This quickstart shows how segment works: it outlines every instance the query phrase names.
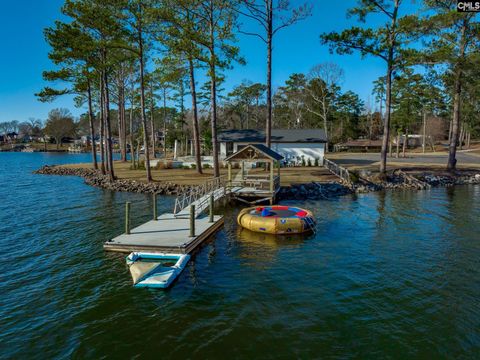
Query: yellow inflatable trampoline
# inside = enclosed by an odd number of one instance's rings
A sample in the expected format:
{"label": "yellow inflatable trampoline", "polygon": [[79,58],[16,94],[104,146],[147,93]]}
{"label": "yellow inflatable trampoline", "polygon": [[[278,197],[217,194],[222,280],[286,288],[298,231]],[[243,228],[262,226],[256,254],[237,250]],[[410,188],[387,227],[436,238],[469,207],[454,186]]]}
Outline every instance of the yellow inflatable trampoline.
{"label": "yellow inflatable trampoline", "polygon": [[243,227],[252,231],[271,234],[283,234],[302,233],[315,230],[315,219],[313,215],[310,211],[295,207],[283,206],[266,206],[264,207],[256,207],[243,209],[239,214],[237,218],[238,224]]}

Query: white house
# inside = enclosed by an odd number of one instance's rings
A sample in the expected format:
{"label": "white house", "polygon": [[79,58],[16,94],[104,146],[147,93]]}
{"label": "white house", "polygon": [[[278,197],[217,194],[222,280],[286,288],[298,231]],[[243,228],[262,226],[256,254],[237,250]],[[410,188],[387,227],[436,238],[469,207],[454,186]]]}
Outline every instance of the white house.
{"label": "white house", "polygon": [[[313,163],[317,159],[321,162],[323,161],[327,139],[322,129],[272,129],[271,148],[285,158],[284,162],[291,163],[301,163],[302,159],[306,161],[310,160]],[[220,157],[223,159],[239,150],[243,147],[249,144],[265,144],[265,130],[259,130],[247,129],[245,130],[230,130],[219,132],[218,139],[220,146]]]}

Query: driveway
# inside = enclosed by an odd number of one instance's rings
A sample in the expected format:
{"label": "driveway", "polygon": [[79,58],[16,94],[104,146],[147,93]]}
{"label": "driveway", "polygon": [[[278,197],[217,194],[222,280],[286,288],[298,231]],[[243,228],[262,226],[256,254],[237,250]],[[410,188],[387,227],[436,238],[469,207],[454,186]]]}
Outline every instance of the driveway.
{"label": "driveway", "polygon": [[[347,166],[368,166],[379,162],[380,157],[380,153],[330,153],[325,156],[339,164]],[[389,157],[386,162],[425,165],[447,165],[448,153],[442,152],[437,153],[408,153],[406,158],[394,158]],[[480,152],[462,151],[457,151],[457,160],[459,165],[464,165],[480,167]]]}

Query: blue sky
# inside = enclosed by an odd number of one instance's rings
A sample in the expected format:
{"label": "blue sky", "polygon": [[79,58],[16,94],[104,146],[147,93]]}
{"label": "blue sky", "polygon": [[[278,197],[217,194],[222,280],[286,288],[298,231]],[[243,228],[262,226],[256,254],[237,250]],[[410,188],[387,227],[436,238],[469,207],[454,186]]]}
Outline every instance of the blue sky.
{"label": "blue sky", "polygon": [[[47,84],[42,79],[42,71],[53,68],[47,56],[49,49],[43,38],[43,28],[52,25],[55,20],[61,18],[60,9],[64,0],[29,0],[25,1],[4,1],[0,15],[0,32],[4,34],[0,62],[0,122],[12,120],[24,121],[31,117],[45,119],[52,108],[65,106],[78,116],[85,109],[76,109],[71,98],[65,97],[46,104],[39,102],[33,94]],[[329,54],[328,49],[320,44],[319,37],[320,33],[335,30],[341,30],[352,24],[354,20],[346,18],[346,10],[356,3],[352,0],[327,2],[328,1],[311,1],[314,5],[313,16],[289,28],[280,31],[274,41],[273,80],[274,87],[281,86],[292,72],[308,72],[313,65],[324,62],[335,62],[345,70],[345,78],[341,87],[345,90],[352,90],[360,94],[365,101],[369,100],[373,81],[384,73],[384,65],[381,61],[370,58],[362,59],[357,55],[348,55],[342,56]],[[266,51],[265,46],[258,38],[247,36],[239,36],[238,43],[247,62],[245,66],[236,65],[234,69],[228,72],[225,86],[226,90],[246,79],[255,82],[264,82],[266,65],[265,57]],[[293,0],[293,4],[303,2]]]}

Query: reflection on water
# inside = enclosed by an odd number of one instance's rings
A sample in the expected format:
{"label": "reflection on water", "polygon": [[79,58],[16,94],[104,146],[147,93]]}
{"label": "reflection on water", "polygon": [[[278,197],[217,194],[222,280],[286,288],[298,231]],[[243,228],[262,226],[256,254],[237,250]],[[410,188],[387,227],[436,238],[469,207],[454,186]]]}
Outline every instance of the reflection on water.
{"label": "reflection on water", "polygon": [[276,249],[282,246],[290,246],[302,244],[305,239],[312,238],[312,234],[294,234],[276,235],[264,233],[254,232],[239,226],[237,229],[237,238],[240,242],[248,244],[250,246],[258,246],[271,248]]}
{"label": "reflection on water", "polygon": [[[309,238],[313,238],[314,235],[302,234],[277,235],[254,232],[238,226],[236,232],[236,237],[239,249],[239,256],[243,258],[256,259],[260,259],[264,266],[266,261],[275,259],[278,252],[284,247],[290,247],[294,248],[300,246],[304,241],[308,241]],[[250,265],[256,266],[254,263]]]}
{"label": "reflection on water", "polygon": [[[160,356],[184,358],[223,358],[228,354],[241,358],[477,358],[480,348],[480,282],[480,244],[478,232],[480,225],[480,187],[471,186],[425,191],[401,191],[350,196],[326,201],[300,201],[283,203],[312,210],[318,219],[316,235],[279,237],[239,229],[235,221],[239,208],[227,207],[218,210],[225,215],[225,227],[196,252],[172,288],[166,291],[134,288],[124,255],[103,252],[102,243],[123,231],[124,201],[132,201],[132,226],[151,219],[151,195],[115,193],[86,186],[81,178],[32,175],[32,171],[44,163],[88,162],[88,154],[66,155],[0,153],[0,181],[2,188],[0,207],[0,246],[9,261],[0,262],[0,358],[156,358]],[[159,211],[171,211],[173,200],[167,196],[159,199]]]}

